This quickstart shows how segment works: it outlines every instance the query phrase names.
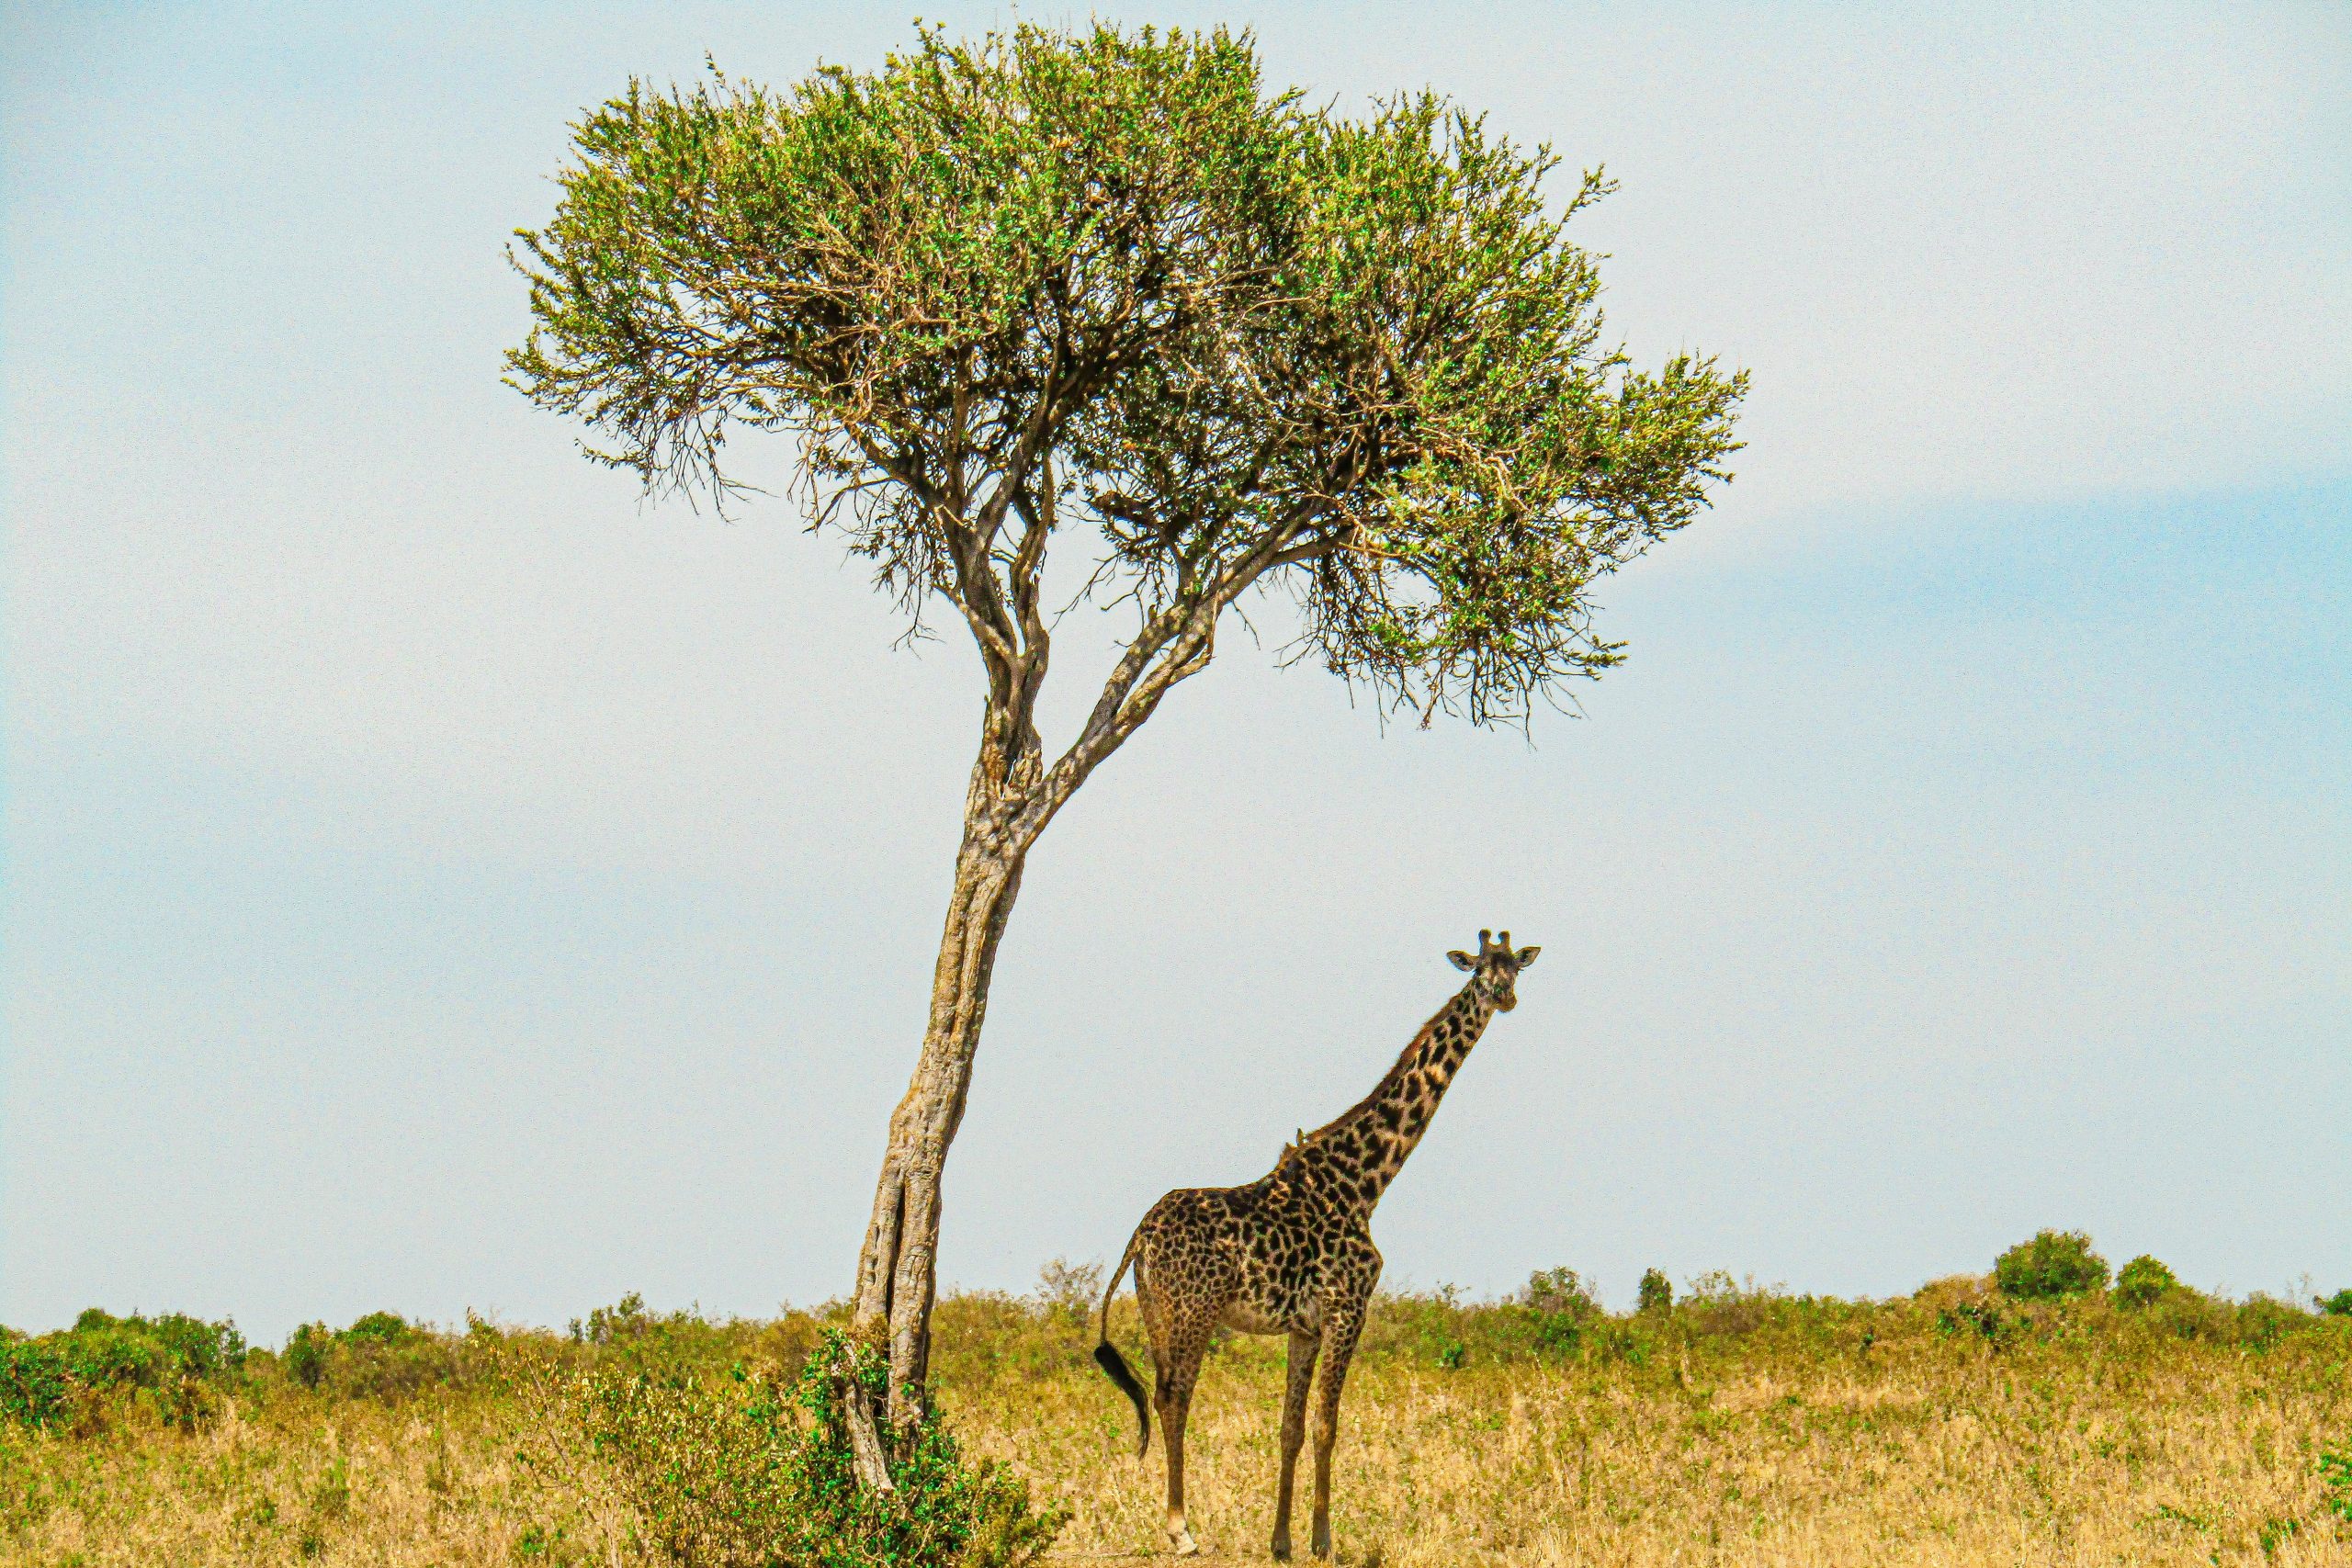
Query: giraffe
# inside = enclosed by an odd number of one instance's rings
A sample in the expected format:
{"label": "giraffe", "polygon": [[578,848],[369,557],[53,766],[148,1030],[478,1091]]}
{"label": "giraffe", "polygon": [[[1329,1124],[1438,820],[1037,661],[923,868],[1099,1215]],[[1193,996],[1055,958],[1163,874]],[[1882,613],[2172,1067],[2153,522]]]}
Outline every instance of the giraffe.
{"label": "giraffe", "polygon": [[1152,1205],[1134,1234],[1104,1292],[1096,1360],[1135,1405],[1139,1422],[1138,1459],[1148,1448],[1150,1423],[1142,1387],[1107,1336],[1108,1307],[1130,1262],[1152,1357],[1167,1471],[1166,1534],[1177,1555],[1199,1551],[1185,1519],[1183,1438],[1190,1403],[1212,1331],[1220,1325],[1253,1334],[1288,1334],[1288,1366],[1272,1555],[1289,1560],[1294,1485],[1311,1392],[1317,1397],[1312,1552],[1329,1556],[1329,1474],[1340,1393],[1383,1261],[1368,1229],[1372,1211],[1425,1132],[1447,1087],[1495,1013],[1516,1006],[1515,979],[1540,952],[1482,930],[1479,952],[1447,954],[1471,979],[1419,1032],[1368,1096],[1339,1117],[1285,1145],[1272,1171],[1244,1187],[1174,1190]]}

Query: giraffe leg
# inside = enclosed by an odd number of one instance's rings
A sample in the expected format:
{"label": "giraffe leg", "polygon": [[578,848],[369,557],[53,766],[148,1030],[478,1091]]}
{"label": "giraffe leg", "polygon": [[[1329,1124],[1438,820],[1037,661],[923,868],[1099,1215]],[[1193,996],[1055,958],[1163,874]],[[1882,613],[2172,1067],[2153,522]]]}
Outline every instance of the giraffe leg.
{"label": "giraffe leg", "polygon": [[1317,1558],[1329,1558],[1331,1551],[1329,1506],[1330,1469],[1340,1395],[1363,1321],[1363,1303],[1352,1303],[1326,1314],[1318,1388],[1315,1487],[1311,1550]]}
{"label": "giraffe leg", "polygon": [[1184,1437],[1189,1407],[1205,1349],[1205,1334],[1194,1335],[1180,1330],[1170,1347],[1165,1368],[1156,1381],[1155,1397],[1167,1467],[1167,1504],[1164,1529],[1172,1551],[1181,1557],[1197,1554],[1200,1549],[1188,1529],[1184,1495]]}
{"label": "giraffe leg", "polygon": [[1308,1399],[1321,1340],[1316,1334],[1294,1330],[1289,1336],[1287,1381],[1281,1431],[1281,1457],[1277,1505],[1272,1540],[1272,1556],[1278,1561],[1288,1561],[1293,1553],[1290,1530],[1296,1462],[1306,1434]]}

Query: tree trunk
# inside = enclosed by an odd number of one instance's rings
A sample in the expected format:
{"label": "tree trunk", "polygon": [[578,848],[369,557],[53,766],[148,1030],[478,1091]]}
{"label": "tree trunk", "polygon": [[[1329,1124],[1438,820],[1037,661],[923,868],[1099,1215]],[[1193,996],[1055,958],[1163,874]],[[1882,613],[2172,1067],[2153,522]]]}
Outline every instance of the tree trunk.
{"label": "tree trunk", "polygon": [[964,1113],[995,957],[1019,885],[1028,843],[1015,840],[1008,829],[1023,801],[1008,773],[1025,784],[1035,764],[1007,768],[991,724],[976,767],[939,954],[923,1046],[910,1086],[891,1118],[888,1142],[859,1264],[851,1335],[865,1353],[888,1353],[888,1393],[879,1413],[853,1388],[846,1391],[853,1447],[861,1483],[871,1490],[889,1490],[879,1414],[896,1438],[923,1415],[944,1158]]}

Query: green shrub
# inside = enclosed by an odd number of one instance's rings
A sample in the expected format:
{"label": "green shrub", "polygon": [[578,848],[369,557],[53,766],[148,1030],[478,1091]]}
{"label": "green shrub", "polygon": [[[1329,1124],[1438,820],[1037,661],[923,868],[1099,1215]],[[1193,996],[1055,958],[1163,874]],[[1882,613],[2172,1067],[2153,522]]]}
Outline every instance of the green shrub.
{"label": "green shrub", "polygon": [[[512,1335],[470,1315],[464,1334],[442,1331],[385,1313],[373,1313],[339,1330],[316,1322],[298,1326],[274,1360],[286,1381],[306,1389],[328,1392],[340,1399],[396,1402],[420,1396],[429,1390],[503,1384],[514,1375],[515,1346]],[[557,1352],[560,1342],[532,1335],[539,1351]],[[634,1364],[640,1357],[616,1352],[614,1360]],[[578,1355],[571,1347],[562,1347],[560,1354]]]}
{"label": "green shrub", "polygon": [[570,1330],[572,1339],[598,1346],[609,1346],[642,1337],[660,1325],[661,1319],[646,1311],[643,1297],[639,1292],[627,1292],[613,1307],[592,1309],[584,1326],[579,1319],[571,1320]]}
{"label": "green shrub", "polygon": [[2256,1350],[2269,1350],[2292,1332],[2310,1325],[2310,1315],[2294,1305],[2257,1292],[2237,1307],[2235,1316],[2235,1338],[2241,1344]]}
{"label": "green shrub", "polygon": [[158,1388],[174,1382],[209,1380],[241,1370],[248,1348],[232,1322],[209,1323],[181,1314],[168,1314],[151,1319],[137,1314],[118,1319],[96,1308],[83,1312],[73,1329],[45,1338],[58,1348],[75,1378],[95,1388],[119,1387]]}
{"label": "green shrub", "polygon": [[126,1320],[129,1325],[143,1327],[164,1349],[172,1373],[181,1377],[209,1379],[241,1371],[249,1352],[245,1340],[231,1319],[213,1324],[181,1314],[168,1314],[150,1321],[135,1317]]}
{"label": "green shrub", "polygon": [[2021,1317],[2003,1314],[1996,1307],[1963,1301],[1950,1309],[1939,1312],[1937,1322],[1938,1331],[1948,1338],[1972,1333],[1997,1349],[2014,1343],[2030,1325]]}
{"label": "green shrub", "polygon": [[282,1359],[288,1373],[305,1388],[317,1388],[323,1378],[326,1371],[329,1348],[333,1342],[333,1336],[322,1324],[307,1324],[298,1327],[289,1339]]}
{"label": "green shrub", "polygon": [[399,1346],[424,1337],[424,1330],[408,1323],[397,1314],[388,1312],[378,1312],[362,1316],[347,1327],[335,1333],[334,1339],[347,1346]]}
{"label": "green shrub", "polygon": [[2128,1310],[2143,1310],[2178,1287],[2178,1281],[2169,1268],[2151,1256],[2142,1255],[2129,1261],[2117,1275],[2113,1293],[2118,1305]]}
{"label": "green shrub", "polygon": [[[572,1320],[570,1326],[571,1338],[599,1352],[596,1358],[655,1374],[714,1375],[746,1357],[747,1342],[758,1333],[757,1325],[708,1321],[689,1309],[661,1313],[648,1310],[640,1294],[632,1291],[613,1306],[593,1310],[585,1321]],[[487,1324],[473,1332],[486,1331]]]}
{"label": "green shrub", "polygon": [[2092,1250],[2091,1240],[2085,1233],[2045,1230],[1999,1256],[1995,1269],[1996,1283],[2003,1293],[2020,1300],[2052,1300],[2095,1292],[2105,1288],[2110,1273],[2106,1260]]}
{"label": "green shrub", "polygon": [[43,1427],[57,1424],[68,1415],[70,1389],[68,1371],[63,1358],[51,1347],[36,1340],[14,1338],[0,1343],[0,1420]]}
{"label": "green shrub", "polygon": [[82,1384],[94,1388],[153,1386],[161,1378],[168,1358],[153,1338],[113,1321],[93,1322],[86,1312],[73,1329],[49,1338],[61,1354],[70,1373]]}
{"label": "green shrub", "polygon": [[241,1371],[248,1350],[232,1322],[209,1323],[183,1314],[117,1317],[96,1307],[84,1311],[69,1329],[30,1338],[12,1335],[0,1344],[0,1417],[45,1427],[64,1419],[76,1406],[77,1397],[116,1390],[135,1391],[169,1423],[190,1426],[209,1405],[209,1384]]}
{"label": "green shrub", "polygon": [[1623,1321],[1611,1321],[1604,1319],[1589,1333],[1589,1341],[1594,1354],[1605,1359],[1613,1359],[1635,1367],[1647,1366],[1657,1347],[1648,1329]]}
{"label": "green shrub", "polygon": [[1638,1310],[1644,1314],[1661,1313],[1670,1310],[1673,1303],[1673,1290],[1668,1276],[1659,1269],[1652,1268],[1645,1270],[1639,1282],[1637,1293]]}
{"label": "green shrub", "polygon": [[2177,1286],[2163,1294],[2148,1311],[2149,1318],[2180,1337],[2221,1344],[2233,1337],[2236,1316],[2228,1303],[2185,1286]]}
{"label": "green shrub", "polygon": [[[830,1369],[849,1363],[845,1341],[831,1331],[794,1383],[736,1372],[717,1386],[682,1376],[616,1371],[593,1375],[581,1387],[577,1407],[594,1447],[663,1552],[688,1568],[1012,1568],[1039,1557],[1066,1521],[1061,1510],[1034,1508],[1024,1483],[993,1464],[967,1465],[953,1438],[934,1415],[894,1445],[891,1495],[876,1495],[856,1486],[839,1386]],[[868,1394],[877,1393],[887,1370],[868,1358],[860,1376]]]}
{"label": "green shrub", "polygon": [[2323,1314],[2334,1316],[2352,1317],[2352,1287],[2336,1292],[2333,1296],[2318,1300],[2315,1303]]}
{"label": "green shrub", "polygon": [[1544,1349],[1563,1350],[1575,1345],[1588,1324],[1603,1315],[1591,1288],[1573,1269],[1558,1268],[1532,1273],[1520,1301],[1531,1318],[1537,1345]]}

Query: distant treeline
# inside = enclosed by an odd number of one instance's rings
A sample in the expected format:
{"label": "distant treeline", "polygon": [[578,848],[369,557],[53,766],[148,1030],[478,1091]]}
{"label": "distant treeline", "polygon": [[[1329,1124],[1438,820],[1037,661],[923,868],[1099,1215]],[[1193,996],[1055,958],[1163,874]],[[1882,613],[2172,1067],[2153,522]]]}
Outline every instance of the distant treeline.
{"label": "distant treeline", "polygon": [[[1724,1341],[1764,1341],[1792,1354],[1871,1356],[1911,1340],[1960,1340],[1996,1353],[2017,1344],[2177,1338],[2263,1353],[2301,1336],[2337,1336],[2352,1349],[2352,1288],[2304,1303],[2258,1293],[2235,1301],[2182,1285],[2162,1262],[2143,1256],[2113,1274],[2081,1233],[2044,1232],[2002,1255],[1991,1274],[1939,1279],[1906,1297],[1872,1301],[1801,1294],[1715,1272],[1691,1279],[1679,1294],[1658,1269],[1644,1275],[1635,1310],[1611,1314],[1575,1269],[1545,1269],[1505,1300],[1471,1300],[1453,1288],[1379,1296],[1358,1353],[1443,1368],[1600,1359],[1636,1367]],[[92,1307],[68,1329],[31,1336],[0,1326],[0,1420],[63,1432],[104,1420],[108,1410],[138,1405],[171,1425],[194,1426],[223,1393],[285,1383],[341,1397],[398,1400],[429,1387],[459,1387],[514,1376],[519,1357],[542,1370],[718,1374],[743,1367],[788,1381],[848,1313],[838,1302],[765,1319],[710,1319],[691,1312],[653,1313],[634,1293],[556,1332],[469,1320],[463,1328],[439,1328],[377,1311],[340,1329],[305,1324],[278,1349],[251,1348],[233,1325],[176,1314],[117,1316]],[[961,1292],[943,1299],[935,1373],[944,1383],[1012,1374],[1051,1375],[1088,1364],[1101,1268],[1055,1262],[1031,1294]],[[1227,1338],[1221,1354],[1280,1357],[1281,1342]],[[1131,1297],[1114,1306],[1114,1337],[1139,1346]]]}

